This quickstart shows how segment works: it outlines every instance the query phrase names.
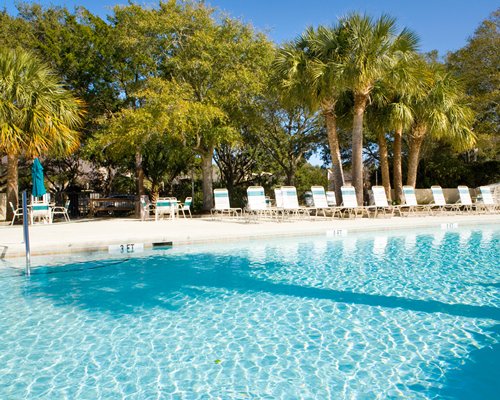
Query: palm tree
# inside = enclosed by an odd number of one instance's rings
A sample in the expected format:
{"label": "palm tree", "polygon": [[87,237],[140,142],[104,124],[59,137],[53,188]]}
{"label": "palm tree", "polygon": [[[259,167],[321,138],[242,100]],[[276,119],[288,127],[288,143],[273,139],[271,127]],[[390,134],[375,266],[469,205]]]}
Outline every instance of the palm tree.
{"label": "palm tree", "polygon": [[357,190],[358,202],[362,202],[363,194],[363,162],[362,158],[363,146],[363,117],[370,98],[371,93],[376,83],[387,75],[398,63],[401,59],[413,54],[417,48],[418,39],[416,35],[407,29],[403,29],[398,35],[396,31],[396,20],[384,14],[374,22],[370,17],[354,13],[340,20],[341,29],[345,30],[349,49],[348,57],[344,60],[343,73],[346,85],[353,93],[354,101],[354,111],[352,131],[352,158],[353,184]]}
{"label": "palm tree", "polygon": [[8,159],[7,172],[7,199],[16,205],[18,201],[18,160],[21,155],[27,157],[35,157],[48,154],[67,154],[75,150],[79,144],[79,135],[74,129],[80,124],[82,114],[81,101],[73,97],[57,80],[53,72],[32,54],[20,49],[15,50],[0,48],[0,152],[7,154]]}
{"label": "palm tree", "polygon": [[421,93],[422,82],[425,82],[421,58],[415,54],[415,57],[406,57],[400,60],[395,67],[391,69],[384,79],[377,84],[373,92],[371,108],[375,107],[379,112],[375,118],[380,125],[378,138],[380,153],[383,182],[389,199],[390,190],[388,161],[383,160],[387,154],[386,134],[389,130],[393,135],[393,184],[396,202],[401,203],[403,182],[402,169],[402,155],[403,133],[410,128],[413,118],[412,100]]}
{"label": "palm tree", "polygon": [[344,57],[346,39],[342,32],[336,27],[325,27],[321,26],[316,29],[309,28],[293,42],[285,45],[280,49],[274,63],[274,69],[280,80],[280,84],[286,94],[292,101],[301,102],[312,110],[321,110],[325,123],[333,167],[334,183],[337,201],[341,203],[341,195],[340,188],[344,183],[344,179],[337,127],[336,105],[342,90],[341,77],[341,61]]}
{"label": "palm tree", "polygon": [[465,93],[461,84],[450,72],[446,72],[443,66],[436,63],[429,63],[427,67],[428,78],[422,87],[422,91],[419,96],[415,97],[412,103],[414,118],[411,130],[408,163],[407,185],[415,186],[422,144],[427,136],[431,136],[435,139],[442,139],[450,142],[457,151],[464,151],[473,147],[477,139],[471,129],[474,118],[473,111],[464,103]]}

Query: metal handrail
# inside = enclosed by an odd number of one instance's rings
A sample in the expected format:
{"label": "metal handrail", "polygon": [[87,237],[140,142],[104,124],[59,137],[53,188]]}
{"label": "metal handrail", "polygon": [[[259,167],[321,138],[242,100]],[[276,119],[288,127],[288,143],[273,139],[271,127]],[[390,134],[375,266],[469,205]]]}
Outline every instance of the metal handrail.
{"label": "metal handrail", "polygon": [[26,189],[22,193],[22,198],[23,220],[23,233],[25,246],[26,256],[26,273],[29,277],[31,272],[30,261],[30,243],[29,239],[28,218],[27,195]]}

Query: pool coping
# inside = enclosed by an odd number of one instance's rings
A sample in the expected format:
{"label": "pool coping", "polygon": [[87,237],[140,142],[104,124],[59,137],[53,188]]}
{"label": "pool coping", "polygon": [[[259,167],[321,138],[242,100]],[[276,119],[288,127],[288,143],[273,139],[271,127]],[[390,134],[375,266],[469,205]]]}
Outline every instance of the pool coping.
{"label": "pool coping", "polygon": [[[407,229],[438,227],[443,224],[450,227],[492,224],[500,224],[500,214],[482,215],[450,215],[380,218],[302,220],[291,222],[263,222],[249,223],[243,220],[213,220],[208,218],[167,220],[157,222],[132,219],[124,219],[62,223],[30,227],[31,256],[40,256],[77,253],[108,252],[110,246],[116,246],[141,243],[146,250],[159,245],[178,246],[282,237],[343,234],[345,230],[351,232],[389,231]],[[22,237],[22,226],[0,227],[0,259],[11,259],[25,257],[25,252],[23,240],[12,240],[13,236]]]}

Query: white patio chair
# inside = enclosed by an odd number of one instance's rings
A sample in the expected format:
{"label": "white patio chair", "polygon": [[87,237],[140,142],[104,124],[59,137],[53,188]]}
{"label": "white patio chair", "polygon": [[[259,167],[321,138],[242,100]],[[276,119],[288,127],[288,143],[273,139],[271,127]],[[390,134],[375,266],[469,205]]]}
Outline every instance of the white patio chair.
{"label": "white patio chair", "polygon": [[179,211],[183,212],[182,213],[184,218],[186,218],[186,212],[188,212],[190,218],[192,218],[191,210],[190,209],[192,202],[192,197],[186,197],[186,198],[183,204],[179,204]]}
{"label": "white patio chair", "polygon": [[9,201],[9,204],[11,208],[13,213],[13,217],[11,222],[10,225],[13,225],[16,217],[23,217],[23,209],[21,208],[16,208],[13,204],[13,203]]}
{"label": "white patio chair", "polygon": [[343,202],[341,206],[341,212],[345,215],[346,212],[350,218],[353,214],[355,218],[359,215],[361,216],[365,215],[369,216],[368,208],[358,205],[355,187],[351,186],[342,186],[341,189]]}
{"label": "white patio chair", "polygon": [[441,186],[437,185],[433,185],[431,188],[432,196],[433,194],[434,203],[429,204],[431,211],[436,210],[441,212],[450,211],[458,211],[458,207],[457,204],[448,204],[445,199]]}
{"label": "white patio chair", "polygon": [[283,207],[283,197],[282,190],[279,188],[275,188],[274,190],[275,196],[275,200],[276,206],[278,209],[282,209]]}
{"label": "white patio chair", "polygon": [[336,195],[334,191],[326,191],[326,196],[328,207],[337,206]]}
{"label": "white patio chair", "polygon": [[52,207],[52,220],[54,220],[54,216],[57,215],[61,215],[64,217],[65,221],[69,222],[70,220],[70,218],[68,212],[70,204],[70,200],[67,200],[64,206],[58,206]]}
{"label": "white patio chair", "polygon": [[401,214],[400,208],[396,206],[392,206],[388,204],[386,192],[384,186],[372,186],[372,190],[374,205],[367,208],[374,211],[374,217],[378,216],[379,212],[383,212],[383,215],[386,216],[388,215],[392,217],[396,211]]}
{"label": "white patio chair", "polygon": [[145,195],[141,195],[140,198],[140,203],[141,211],[140,215],[142,221],[149,220],[153,205],[151,203],[149,199],[149,196]]}
{"label": "white patio chair", "polygon": [[265,194],[264,188],[261,186],[251,186],[247,188],[247,206],[245,210],[249,217],[261,218],[264,217],[273,217],[277,215],[277,211],[276,207],[272,207]]}
{"label": "white patio chair", "polygon": [[214,192],[214,201],[215,205],[211,212],[212,217],[214,218],[218,215],[223,216],[227,214],[229,217],[233,216],[238,217],[238,215],[242,213],[242,208],[234,208],[230,206],[228,190],[224,188],[220,189],[214,189],[213,194]]}
{"label": "white patio chair", "polygon": [[284,215],[295,216],[309,216],[310,208],[299,206],[298,199],[296,189],[294,186],[282,186],[281,188],[282,206]]}
{"label": "white patio chair", "polygon": [[[331,212],[333,217],[337,214],[341,215],[341,209],[336,206],[335,196],[335,192],[325,192],[324,187],[322,186],[312,186],[311,191],[313,196],[314,208],[316,212],[317,217],[318,211],[322,211],[323,214],[326,218],[326,212]],[[327,194],[327,193],[330,193],[330,202]],[[331,193],[333,193],[333,200],[331,197]]]}
{"label": "white patio chair", "polygon": [[491,213],[495,212],[497,208],[497,206],[493,197],[491,190],[488,186],[481,186],[480,189],[481,198],[479,202],[476,202],[476,206],[477,208],[480,212]]}
{"label": "white patio chair", "polygon": [[399,205],[401,212],[406,209],[407,215],[414,214],[418,211],[423,211],[429,214],[431,213],[429,205],[423,204],[418,204],[416,197],[415,190],[413,186],[405,185],[402,189],[403,194],[404,204]]}
{"label": "white patio chair", "polygon": [[468,187],[464,185],[459,185],[461,186],[458,186],[459,199],[457,203],[458,209],[462,208],[462,211],[466,211],[471,212],[475,211],[475,206],[472,201],[470,194],[470,191]]}

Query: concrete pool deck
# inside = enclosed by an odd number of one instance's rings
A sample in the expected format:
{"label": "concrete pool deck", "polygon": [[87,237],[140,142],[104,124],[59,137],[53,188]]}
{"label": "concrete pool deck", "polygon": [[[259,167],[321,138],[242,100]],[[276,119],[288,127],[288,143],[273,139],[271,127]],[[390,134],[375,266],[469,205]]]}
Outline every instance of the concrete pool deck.
{"label": "concrete pool deck", "polygon": [[[243,220],[213,220],[209,218],[201,218],[154,221],[142,221],[135,219],[116,219],[77,221],[65,223],[61,222],[50,224],[36,224],[30,227],[31,256],[94,251],[107,251],[109,245],[143,244],[146,249],[154,244],[172,244],[173,246],[199,243],[220,242],[271,237],[325,234],[329,231],[343,229],[349,231],[363,231],[424,228],[429,227],[438,227],[444,224],[458,224],[458,226],[472,226],[476,224],[500,224],[500,214],[486,215],[471,215],[462,214],[456,215],[397,217],[389,218],[323,219],[277,222],[271,221],[247,222]],[[0,227],[0,258],[24,257],[25,253],[22,225]]]}

